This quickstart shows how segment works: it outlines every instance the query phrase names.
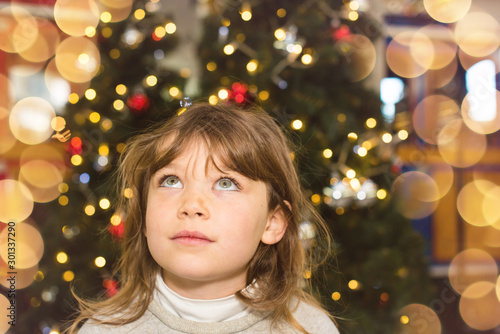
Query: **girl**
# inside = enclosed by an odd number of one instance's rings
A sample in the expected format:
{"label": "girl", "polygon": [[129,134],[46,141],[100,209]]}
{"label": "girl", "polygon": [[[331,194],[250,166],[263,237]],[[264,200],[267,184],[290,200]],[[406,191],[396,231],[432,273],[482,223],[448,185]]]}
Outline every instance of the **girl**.
{"label": "girl", "polygon": [[121,198],[116,211],[126,214],[125,231],[122,243],[122,254],[116,270],[120,275],[120,291],[110,299],[94,302],[80,301],[80,313],[68,332],[75,333],[79,324],[87,320],[78,333],[321,333],[339,333],[332,320],[302,288],[304,271],[310,269],[300,232],[300,223],[306,220],[316,223],[318,233],[331,243],[324,223],[303,194],[285,136],[272,118],[263,111],[200,103],[190,107],[183,113],[137,136],[129,141],[121,157],[118,170],[120,194],[129,188],[134,192],[131,198]]}

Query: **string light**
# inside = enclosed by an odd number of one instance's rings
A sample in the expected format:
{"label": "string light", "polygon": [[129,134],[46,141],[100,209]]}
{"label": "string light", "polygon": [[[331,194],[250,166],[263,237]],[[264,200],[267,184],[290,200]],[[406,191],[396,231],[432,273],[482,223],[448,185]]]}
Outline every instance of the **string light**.
{"label": "string light", "polygon": [[217,68],[217,64],[214,62],[210,62],[208,63],[207,63],[206,67],[208,71],[212,72],[216,70]]}
{"label": "string light", "polygon": [[379,189],[377,192],[377,198],[381,200],[386,198],[387,194],[387,191],[384,189]]}
{"label": "string light", "polygon": [[97,267],[101,268],[105,266],[106,262],[105,258],[101,256],[95,258],[94,262]]}
{"label": "string light", "polygon": [[85,29],[85,35],[90,38],[90,37],[94,37],[96,33],[96,29],[94,27],[90,26],[86,28]]}
{"label": "string light", "polygon": [[331,296],[331,298],[335,301],[336,301],[340,300],[341,296],[342,295],[338,292],[333,292]]}
{"label": "string light", "polygon": [[408,137],[408,132],[405,130],[400,130],[398,133],[398,138],[401,140],[406,140]]}
{"label": "string light", "polygon": [[79,101],[79,97],[78,94],[74,93],[71,93],[68,97],[68,102],[71,104],[75,104]]}
{"label": "string light", "polygon": [[218,103],[218,99],[216,95],[211,95],[208,100],[208,102],[212,105],[216,105]]}
{"label": "string light", "polygon": [[277,16],[281,18],[285,17],[287,12],[286,11],[284,8],[281,8],[277,10]]}
{"label": "string light", "polygon": [[258,96],[260,100],[265,101],[269,98],[269,92],[268,92],[264,90],[260,92],[259,92]]}
{"label": "string light", "polygon": [[134,13],[134,15],[135,19],[139,20],[139,21],[145,18],[146,13],[145,12],[143,9],[137,9]]}
{"label": "string light", "polygon": [[156,85],[158,81],[156,76],[152,75],[151,75],[147,77],[146,76],[145,82],[147,86],[152,87]]}
{"label": "string light", "polygon": [[346,175],[349,179],[353,179],[356,175],[356,173],[353,169],[349,169],[346,173]]}
{"label": "string light", "polygon": [[333,155],[333,153],[331,149],[325,149],[323,152],[323,156],[326,158],[331,158]]}
{"label": "string light", "polygon": [[229,95],[228,91],[225,89],[220,89],[218,93],[218,97],[223,100],[227,99]]}
{"label": "string light", "polygon": [[241,12],[241,17],[244,21],[248,21],[251,20],[252,16],[251,8],[249,3],[246,2],[242,4]]}
{"label": "string light", "polygon": [[130,188],[126,188],[124,191],[124,196],[129,199],[133,197],[133,190]]}
{"label": "string light", "polygon": [[113,106],[115,110],[120,111],[124,109],[125,105],[125,103],[121,100],[118,99],[113,102]]}
{"label": "string light", "polygon": [[235,47],[231,44],[229,44],[224,47],[223,51],[226,55],[230,55],[234,53],[235,49]]}
{"label": "string light", "polygon": [[66,263],[68,261],[68,257],[66,253],[64,252],[59,252],[56,256],[57,263],[58,262],[62,264]]}
{"label": "string light", "polygon": [[286,33],[284,29],[280,28],[276,30],[275,29],[274,35],[276,38],[276,39],[280,41],[284,41],[286,37]]}
{"label": "string light", "polygon": [[176,29],[177,29],[176,25],[172,22],[170,22],[165,25],[165,30],[168,34],[172,34],[175,33]]}
{"label": "string light", "polygon": [[296,130],[298,130],[302,128],[303,127],[303,123],[302,121],[297,119],[292,122],[292,128]]}
{"label": "string light", "polygon": [[110,13],[106,11],[104,12],[102,12],[100,16],[100,20],[105,23],[107,23],[111,21],[112,17],[111,13]]}
{"label": "string light", "polygon": [[369,128],[373,128],[377,125],[377,121],[373,118],[368,118],[366,121],[366,126]]}
{"label": "string light", "polygon": [[258,61],[254,59],[252,59],[252,60],[248,62],[246,67],[248,72],[252,73],[256,71],[258,66]]}
{"label": "string light", "polygon": [[385,143],[390,143],[392,140],[392,135],[388,133],[384,133],[382,137],[382,141]]}
{"label": "string light", "polygon": [[87,99],[90,100],[94,100],[96,96],[96,91],[93,89],[87,89],[84,94]]}
{"label": "string light", "polygon": [[309,54],[304,54],[301,58],[301,62],[306,65],[308,65],[312,63],[312,56]]}
{"label": "string light", "polygon": [[104,210],[109,208],[110,206],[110,201],[106,198],[104,198],[99,201],[99,205],[103,210],[104,208]]}
{"label": "string light", "polygon": [[95,211],[95,207],[92,205],[87,205],[84,210],[85,214],[88,214],[86,215],[90,216],[94,215]]}
{"label": "string light", "polygon": [[89,116],[89,120],[93,123],[97,123],[99,122],[101,117],[99,113],[95,112],[92,112]]}
{"label": "string light", "polygon": [[357,140],[358,137],[356,133],[352,132],[347,135],[348,139],[352,142],[356,140]]}
{"label": "string light", "polygon": [[71,162],[74,166],[78,166],[82,164],[83,160],[81,156],[77,154],[76,154],[71,157]]}
{"label": "string light", "polygon": [[180,90],[176,87],[174,86],[169,89],[169,93],[172,97],[176,97],[179,96],[180,92]]}

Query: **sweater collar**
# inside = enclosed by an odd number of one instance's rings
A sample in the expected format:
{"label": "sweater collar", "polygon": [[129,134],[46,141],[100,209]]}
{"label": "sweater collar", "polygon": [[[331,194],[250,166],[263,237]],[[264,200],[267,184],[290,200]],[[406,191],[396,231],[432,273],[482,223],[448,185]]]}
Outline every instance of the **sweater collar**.
{"label": "sweater collar", "polygon": [[243,317],[251,313],[250,309],[234,295],[218,299],[206,300],[192,299],[181,296],[169,288],[165,283],[162,277],[161,272],[157,276],[155,298],[158,303],[171,313],[183,319],[201,322],[218,322],[231,320]]}

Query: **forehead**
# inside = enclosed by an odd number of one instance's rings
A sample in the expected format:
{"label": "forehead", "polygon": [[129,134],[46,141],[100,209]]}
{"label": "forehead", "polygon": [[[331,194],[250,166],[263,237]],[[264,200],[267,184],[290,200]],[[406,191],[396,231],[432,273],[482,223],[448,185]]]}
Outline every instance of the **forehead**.
{"label": "forehead", "polygon": [[226,155],[219,149],[211,145],[209,141],[201,137],[192,139],[188,141],[176,142],[177,138],[172,136],[165,138],[164,142],[159,146],[158,151],[160,158],[163,162],[160,167],[186,167],[190,165],[204,163],[205,173],[210,168],[214,167],[221,172],[234,169],[234,164],[228,161],[227,155]]}

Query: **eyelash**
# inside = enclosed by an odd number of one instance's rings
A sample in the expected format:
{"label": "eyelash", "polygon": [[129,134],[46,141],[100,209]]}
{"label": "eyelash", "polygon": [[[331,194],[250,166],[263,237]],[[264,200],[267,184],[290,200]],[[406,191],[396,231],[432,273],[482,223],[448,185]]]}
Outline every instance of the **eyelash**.
{"label": "eyelash", "polygon": [[[229,176],[225,176],[221,175],[217,180],[216,182],[218,182],[223,179],[226,179],[234,183],[235,186],[239,189],[241,189],[241,187],[239,183],[233,178]],[[180,180],[181,179],[177,176],[173,174],[169,174],[161,177],[158,182],[158,186],[162,186],[165,180],[172,176],[176,177]]]}

